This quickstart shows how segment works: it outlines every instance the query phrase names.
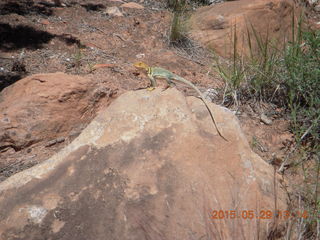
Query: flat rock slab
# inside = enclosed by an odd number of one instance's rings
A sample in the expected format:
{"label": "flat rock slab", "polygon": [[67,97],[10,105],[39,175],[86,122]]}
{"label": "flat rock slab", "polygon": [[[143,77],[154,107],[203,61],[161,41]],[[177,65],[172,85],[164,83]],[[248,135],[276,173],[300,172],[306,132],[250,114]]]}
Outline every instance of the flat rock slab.
{"label": "flat rock slab", "polygon": [[[251,210],[259,214],[260,209],[273,211],[275,194],[273,168],[252,152],[236,118],[229,110],[210,104],[219,127],[229,142],[224,141],[218,134],[202,101],[193,97],[186,97],[175,89],[162,90],[158,89],[151,92],[144,90],[125,93],[115,100],[105,111],[100,113],[73,142],[57,154],[43,163],[15,175],[0,184],[0,240],[27,239],[64,239],[68,240],[113,239],[210,239],[214,236],[222,236],[226,239],[236,239],[239,235],[251,240],[258,235],[261,239],[267,235],[267,225],[271,226],[272,219],[244,219],[243,211]],[[215,219],[215,211],[237,210],[239,218],[234,219]],[[281,189],[277,189],[277,207],[285,210],[285,194]]]}

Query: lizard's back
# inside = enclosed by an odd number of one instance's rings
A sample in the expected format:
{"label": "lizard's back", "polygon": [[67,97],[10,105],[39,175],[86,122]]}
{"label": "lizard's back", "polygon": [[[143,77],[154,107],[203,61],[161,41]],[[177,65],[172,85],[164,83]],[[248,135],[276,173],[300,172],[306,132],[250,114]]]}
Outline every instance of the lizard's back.
{"label": "lizard's back", "polygon": [[171,72],[165,69],[158,67],[153,67],[151,68],[152,70],[152,74],[154,77],[165,78],[169,78],[169,79],[175,76],[176,75]]}

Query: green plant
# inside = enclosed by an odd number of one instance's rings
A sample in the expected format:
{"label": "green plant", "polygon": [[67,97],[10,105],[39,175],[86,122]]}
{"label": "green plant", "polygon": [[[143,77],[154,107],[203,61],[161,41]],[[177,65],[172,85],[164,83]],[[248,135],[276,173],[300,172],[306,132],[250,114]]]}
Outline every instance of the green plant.
{"label": "green plant", "polygon": [[296,134],[297,138],[301,138],[307,130],[308,131],[308,135],[318,142],[320,141],[319,130],[320,106],[320,31],[313,31],[303,32],[299,26],[297,35],[290,44],[286,50],[284,59],[285,71],[282,75],[287,92],[288,98],[287,104],[292,113],[292,127]]}
{"label": "green plant", "polygon": [[238,94],[240,87],[243,82],[245,78],[245,71],[244,60],[241,54],[238,50],[238,44],[237,29],[235,24],[235,28],[231,30],[233,38],[232,39],[233,50],[232,57],[230,61],[225,61],[223,62],[219,61],[219,58],[215,56],[214,59],[220,75],[223,79],[225,83],[224,95],[223,100],[226,97],[231,96],[237,106],[238,104]]}
{"label": "green plant", "polygon": [[81,49],[82,48],[77,48],[75,51],[75,52],[73,56],[73,60],[74,66],[76,69],[77,73],[79,73],[82,62],[83,56]]}
{"label": "green plant", "polygon": [[[271,101],[274,96],[275,92],[280,84],[279,73],[281,70],[281,51],[275,47],[277,45],[272,38],[270,40],[268,29],[264,36],[256,31],[256,30],[252,24],[250,24],[250,27],[247,27],[247,41],[250,55],[245,59],[247,60],[246,65],[247,86],[249,90],[248,92],[251,96],[260,100],[267,101]],[[252,39],[251,34],[253,37]]]}
{"label": "green plant", "polygon": [[296,193],[304,199],[303,206],[309,212],[309,217],[306,222],[304,235],[305,239],[316,239],[320,234],[317,230],[317,226],[319,226],[320,204],[319,198],[320,152],[320,31],[302,30],[302,21],[299,21],[298,27],[294,33],[291,41],[285,50],[284,59],[285,72],[284,70],[281,75],[283,79],[286,91],[287,101],[287,105],[291,114],[291,128],[295,136],[297,145],[296,156],[300,156],[294,166],[302,169],[303,175],[303,184],[296,188]]}
{"label": "green plant", "polygon": [[170,43],[172,44],[176,44],[184,40],[185,36],[184,28],[183,27],[182,22],[182,18],[180,14],[178,13],[174,13],[171,27],[170,36]]}
{"label": "green plant", "polygon": [[87,64],[88,72],[88,73],[92,73],[95,69],[94,65],[95,67],[95,63],[94,62],[90,62]]}
{"label": "green plant", "polygon": [[265,101],[274,101],[284,107],[288,106],[294,118],[296,112],[302,110],[299,106],[303,106],[303,109],[312,109],[312,113],[308,110],[307,114],[314,114],[316,120],[319,115],[320,77],[320,39],[320,32],[304,32],[302,29],[302,18],[296,25],[293,17],[292,24],[292,40],[282,49],[277,48],[277,42],[269,37],[268,31],[263,35],[257,32],[252,24],[247,27],[246,46],[248,46],[249,54],[248,56],[242,53],[238,48],[238,39],[236,25],[232,31],[232,51],[231,58],[227,64],[223,64],[215,59],[219,73],[226,83],[226,91],[237,92],[237,95],[246,95],[251,98],[259,99]]}
{"label": "green plant", "polygon": [[178,45],[184,42],[186,38],[186,31],[184,17],[184,12],[186,8],[186,0],[174,0],[176,1],[171,1],[173,5],[172,7],[173,9],[173,17],[171,25],[169,40],[170,40],[170,44],[177,45]]}

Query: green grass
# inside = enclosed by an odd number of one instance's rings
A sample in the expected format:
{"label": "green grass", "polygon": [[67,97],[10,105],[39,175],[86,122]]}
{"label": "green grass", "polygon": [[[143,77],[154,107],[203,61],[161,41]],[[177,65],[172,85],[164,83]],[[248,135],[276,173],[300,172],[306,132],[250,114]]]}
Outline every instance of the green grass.
{"label": "green grass", "polygon": [[285,70],[282,75],[288,99],[287,105],[291,111],[292,123],[292,127],[298,139],[304,140],[301,138],[306,132],[308,130],[307,136],[317,142],[319,142],[320,100],[320,31],[300,31],[297,37],[288,47],[285,53],[284,60],[284,64]]}
{"label": "green grass", "polygon": [[292,122],[292,130],[298,139],[308,139],[319,143],[320,99],[320,31],[303,30],[301,26],[303,21],[299,21],[298,25],[293,23],[292,39],[283,49],[279,49],[274,46],[278,45],[270,39],[268,33],[263,37],[256,31],[252,25],[247,28],[247,46],[249,46],[249,56],[245,56],[237,49],[238,45],[238,39],[236,26],[234,27],[232,41],[233,51],[231,60],[226,61],[222,61],[218,57],[214,56],[218,72],[225,82],[225,97],[231,96],[235,102],[241,101],[242,97],[274,103],[289,110]]}

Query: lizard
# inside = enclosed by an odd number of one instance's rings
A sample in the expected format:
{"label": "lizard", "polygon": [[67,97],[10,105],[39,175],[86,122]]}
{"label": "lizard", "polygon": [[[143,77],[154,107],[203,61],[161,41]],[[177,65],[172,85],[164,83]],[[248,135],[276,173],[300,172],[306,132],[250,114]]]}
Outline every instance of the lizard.
{"label": "lizard", "polygon": [[228,141],[222,134],[217,126],[216,122],[214,118],[213,114],[208,105],[205,98],[198,88],[191,82],[171,72],[170,71],[160,67],[151,67],[146,64],[142,62],[138,62],[134,64],[134,66],[139,69],[143,69],[146,71],[151,83],[151,87],[147,89],[149,90],[153,90],[157,86],[156,79],[157,78],[162,78],[166,80],[169,88],[175,85],[174,81],[182,82],[182,83],[186,84],[194,89],[199,95],[201,100],[202,100],[206,107],[208,111],[216,129],[220,137],[221,137],[226,141]]}

